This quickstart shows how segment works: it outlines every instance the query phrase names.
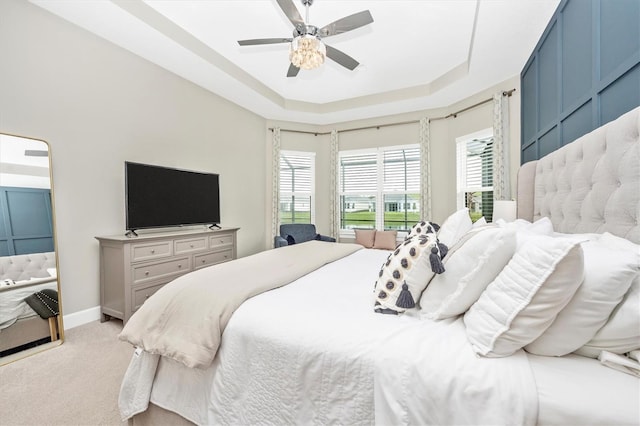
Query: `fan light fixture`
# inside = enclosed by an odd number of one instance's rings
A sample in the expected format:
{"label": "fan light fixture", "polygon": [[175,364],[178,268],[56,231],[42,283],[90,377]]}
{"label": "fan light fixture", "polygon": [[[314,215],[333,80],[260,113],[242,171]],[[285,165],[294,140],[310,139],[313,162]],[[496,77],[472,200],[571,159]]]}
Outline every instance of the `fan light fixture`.
{"label": "fan light fixture", "polygon": [[292,41],[290,47],[289,59],[294,66],[305,70],[309,70],[317,68],[323,64],[326,56],[326,48],[323,42],[315,36],[307,34],[295,37]]}

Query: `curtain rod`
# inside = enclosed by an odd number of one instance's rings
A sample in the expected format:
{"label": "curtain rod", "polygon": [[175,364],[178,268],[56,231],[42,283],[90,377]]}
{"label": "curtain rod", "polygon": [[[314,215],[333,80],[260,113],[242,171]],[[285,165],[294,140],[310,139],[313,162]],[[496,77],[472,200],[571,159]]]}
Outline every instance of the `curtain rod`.
{"label": "curtain rod", "polygon": [[[341,130],[337,131],[340,133],[372,129],[379,129],[385,127],[410,124],[419,123],[419,120],[411,120],[409,121],[368,126]],[[451,118],[456,118],[458,114],[462,113],[494,100],[493,98],[489,98],[445,116],[430,118],[429,121],[441,120]],[[281,132],[297,133],[306,134],[311,134],[315,136],[322,135],[327,135],[332,132],[317,132],[287,129],[281,129]],[[502,96],[511,97],[516,88],[502,92]],[[267,129],[273,132],[274,128],[271,127]]]}

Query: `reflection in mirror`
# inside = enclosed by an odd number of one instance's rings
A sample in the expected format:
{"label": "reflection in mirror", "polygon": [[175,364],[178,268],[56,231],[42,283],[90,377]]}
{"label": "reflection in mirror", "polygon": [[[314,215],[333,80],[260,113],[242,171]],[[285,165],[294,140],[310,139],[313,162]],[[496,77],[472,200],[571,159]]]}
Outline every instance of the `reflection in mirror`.
{"label": "reflection in mirror", "polygon": [[50,153],[48,144],[44,141],[0,133],[0,365],[60,344],[63,338],[62,316],[59,301],[58,265],[55,240]]}

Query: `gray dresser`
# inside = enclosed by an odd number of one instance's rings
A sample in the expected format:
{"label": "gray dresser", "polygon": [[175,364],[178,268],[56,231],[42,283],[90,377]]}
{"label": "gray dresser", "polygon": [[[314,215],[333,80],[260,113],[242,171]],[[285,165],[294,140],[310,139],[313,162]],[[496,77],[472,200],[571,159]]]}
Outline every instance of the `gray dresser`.
{"label": "gray dresser", "polygon": [[219,230],[211,230],[205,229],[143,234],[137,237],[129,238],[123,235],[113,236],[100,236],[95,238],[100,241],[100,289],[101,321],[107,321],[112,317],[122,319],[125,324],[131,316],[144,302],[150,296],[168,282],[191,271],[235,259],[237,255],[236,235],[239,228],[227,228]]}

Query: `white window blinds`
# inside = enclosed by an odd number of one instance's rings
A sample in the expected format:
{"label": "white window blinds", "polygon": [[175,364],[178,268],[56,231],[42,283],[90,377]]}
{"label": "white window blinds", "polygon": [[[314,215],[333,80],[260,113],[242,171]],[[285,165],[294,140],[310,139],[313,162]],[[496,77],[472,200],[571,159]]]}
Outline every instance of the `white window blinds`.
{"label": "white window blinds", "polygon": [[384,151],[384,183],[383,192],[419,192],[420,188],[420,163],[419,148],[395,150]]}
{"label": "white window blinds", "polygon": [[341,151],[340,156],[340,192],[341,202],[340,221],[342,229],[354,229],[358,228],[407,230],[420,220],[419,206],[420,180],[420,154],[418,145],[400,147],[388,147],[363,151]]}
{"label": "white window blinds", "polygon": [[370,193],[374,194],[377,190],[377,153],[364,153],[362,154],[349,154],[341,155],[341,167],[340,171],[341,175],[340,183],[341,187],[341,192],[348,193],[354,193],[363,194]]}
{"label": "white window blinds", "polygon": [[280,156],[280,186],[279,190],[280,204],[280,223],[313,223],[315,214],[314,205],[315,153],[307,152],[281,151]]}

